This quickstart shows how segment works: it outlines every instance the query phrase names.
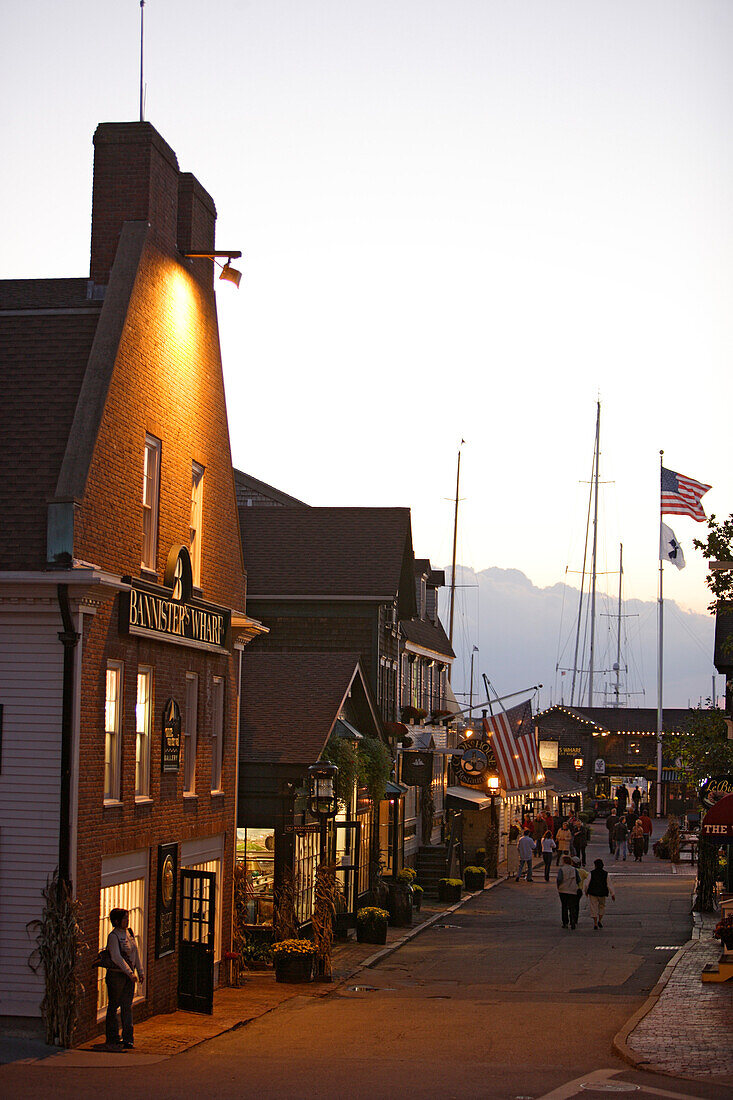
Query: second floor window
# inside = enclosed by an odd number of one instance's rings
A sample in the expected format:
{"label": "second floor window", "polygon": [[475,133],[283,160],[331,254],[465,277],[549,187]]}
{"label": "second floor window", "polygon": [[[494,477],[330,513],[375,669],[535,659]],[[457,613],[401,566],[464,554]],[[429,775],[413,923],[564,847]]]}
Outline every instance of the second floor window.
{"label": "second floor window", "polygon": [[121,700],[122,676],[122,665],[116,662],[110,662],[107,667],[106,674],[105,724],[104,800],[119,800],[120,796]]}
{"label": "second floor window", "polygon": [[136,724],[136,764],[135,791],[136,797],[148,797],[150,792],[150,746],[152,699],[152,669],[141,666],[138,670],[137,685]]}
{"label": "second floor window", "polygon": [[155,571],[156,565],[160,487],[161,441],[150,435],[146,435],[145,441],[142,507],[142,546],[141,563],[144,568]]}
{"label": "second floor window", "polygon": [[204,467],[193,461],[192,468],[191,507],[190,530],[190,553],[194,586],[200,588],[202,527]]}

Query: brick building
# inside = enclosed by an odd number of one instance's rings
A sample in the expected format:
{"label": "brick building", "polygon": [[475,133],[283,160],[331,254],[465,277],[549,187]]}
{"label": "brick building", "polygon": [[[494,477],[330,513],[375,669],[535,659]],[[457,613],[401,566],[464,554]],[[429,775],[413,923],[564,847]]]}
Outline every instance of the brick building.
{"label": "brick building", "polygon": [[[136,1016],[171,1010],[180,1002],[205,1009],[216,964],[229,943],[235,832],[236,743],[242,647],[262,628],[245,614],[245,590],[218,336],[212,260],[184,258],[187,252],[213,252],[216,212],[212,200],[150,124],[101,124],[95,134],[90,278],[0,282],[6,472],[0,491],[6,521],[0,532],[0,700],[4,728],[0,777],[0,974],[0,1016],[38,1018],[44,978],[29,970],[26,923],[41,914],[41,890],[57,865],[80,902],[83,936],[89,948],[77,966],[84,988],[75,1039],[80,1042],[99,1031],[105,1002],[104,984],[88,966],[109,932],[108,912],[117,905],[129,909],[145,966],[146,983],[138,989]],[[179,921],[183,899],[192,888],[209,898],[207,920],[198,928],[190,908]]]}

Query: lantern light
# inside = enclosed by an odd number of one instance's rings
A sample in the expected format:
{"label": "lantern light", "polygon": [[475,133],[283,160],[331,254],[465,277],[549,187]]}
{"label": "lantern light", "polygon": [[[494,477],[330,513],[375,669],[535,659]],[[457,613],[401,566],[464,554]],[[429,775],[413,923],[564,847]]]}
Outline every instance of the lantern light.
{"label": "lantern light", "polygon": [[335,816],[337,809],[336,781],[338,769],[335,765],[319,763],[309,767],[308,771],[309,783],[309,809],[312,814],[322,820]]}

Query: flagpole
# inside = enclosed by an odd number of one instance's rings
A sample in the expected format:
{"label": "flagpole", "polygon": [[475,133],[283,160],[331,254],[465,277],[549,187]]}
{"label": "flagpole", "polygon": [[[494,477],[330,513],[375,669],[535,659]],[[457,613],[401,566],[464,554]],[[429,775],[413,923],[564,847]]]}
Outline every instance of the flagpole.
{"label": "flagpole", "polygon": [[660,450],[660,515],[659,538],[659,587],[658,610],[658,668],[657,691],[657,765],[656,816],[660,817],[662,813],[662,736],[663,714],[663,560],[661,551],[662,525],[661,476],[664,450]]}

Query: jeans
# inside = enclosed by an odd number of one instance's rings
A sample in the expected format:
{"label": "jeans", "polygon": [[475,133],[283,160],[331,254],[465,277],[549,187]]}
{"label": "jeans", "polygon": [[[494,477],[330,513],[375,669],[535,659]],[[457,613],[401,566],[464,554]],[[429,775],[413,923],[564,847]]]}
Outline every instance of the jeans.
{"label": "jeans", "polygon": [[644,833],[644,854],[648,854],[649,844],[650,834]]}
{"label": "jeans", "polygon": [[626,860],[627,852],[627,840],[620,840],[616,842],[616,846],[615,859],[618,860],[621,853],[623,860]]}
{"label": "jeans", "polygon": [[122,972],[114,970],[107,970],[106,981],[108,996],[108,1004],[105,1023],[106,1043],[119,1043],[120,1039],[117,1015],[118,1008],[120,1009],[122,1025],[122,1042],[131,1044],[133,1040],[133,1028],[132,1005],[135,987],[135,982]]}
{"label": "jeans", "polygon": [[581,859],[581,864],[584,868],[586,865],[586,848],[585,844],[580,846],[576,846],[577,855]]}
{"label": "jeans", "polygon": [[609,853],[613,854],[615,850],[615,842],[610,831],[608,835],[609,849]]}
{"label": "jeans", "polygon": [[544,873],[545,881],[548,882],[549,881],[550,871],[552,863],[553,853],[551,852],[544,852],[542,853],[544,864]]}
{"label": "jeans", "polygon": [[579,911],[579,898],[577,892],[571,893],[560,892],[560,896],[562,912],[562,925],[567,928],[568,921],[573,929],[577,923]]}
{"label": "jeans", "polygon": [[517,882],[522,877],[523,868],[525,863],[527,866],[527,881],[532,882],[532,857],[525,860],[520,858],[519,866],[516,877]]}

